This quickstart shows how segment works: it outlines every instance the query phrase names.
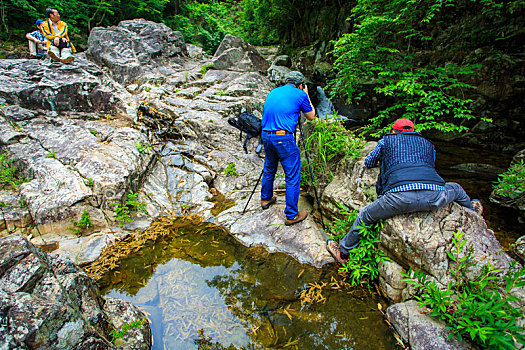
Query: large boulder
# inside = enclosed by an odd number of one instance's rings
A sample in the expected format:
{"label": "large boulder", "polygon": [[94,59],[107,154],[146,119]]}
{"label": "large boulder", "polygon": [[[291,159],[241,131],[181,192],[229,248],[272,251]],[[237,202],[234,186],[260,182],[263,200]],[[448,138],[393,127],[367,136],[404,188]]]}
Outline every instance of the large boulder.
{"label": "large boulder", "polygon": [[130,329],[119,344],[128,349],[149,349],[151,345],[151,332],[146,316],[130,303],[101,296],[96,282],[70,261],[57,255],[43,253],[23,237],[16,235],[0,238],[0,337],[3,341],[3,349],[34,349],[38,348],[55,349],[94,349],[109,348],[108,339],[112,338],[110,332],[126,323],[141,321],[145,324],[141,327]]}
{"label": "large boulder", "polygon": [[227,34],[216,51],[212,60],[214,69],[228,69],[244,71],[249,70],[254,70],[262,72],[266,72],[269,66],[269,64],[259,53],[256,49],[243,39],[239,37]]}
{"label": "large boulder", "polygon": [[121,21],[119,25],[106,28],[98,27],[92,30],[88,39],[88,56],[98,64],[108,67],[111,76],[120,83],[127,84],[133,82],[143,74],[152,74],[153,72],[169,74],[173,72],[167,64],[169,62],[177,62],[183,56],[188,54],[183,36],[180,32],[172,30],[164,24],[147,21],[143,19]]}
{"label": "large boulder", "polygon": [[[92,112],[115,112],[121,109],[122,105],[120,96],[123,92],[106,80],[101,69],[96,65],[86,59],[84,54],[78,54],[75,61],[70,65],[51,63],[47,61],[27,60],[23,59],[15,60],[0,59],[0,98],[4,99],[6,104],[15,105],[32,110],[41,109],[57,112],[70,111]],[[20,119],[26,119],[27,115],[18,114]],[[5,110],[2,114],[9,113]]]}
{"label": "large boulder", "polygon": [[474,348],[465,341],[460,341],[455,337],[449,338],[451,332],[445,328],[445,323],[429,316],[429,310],[419,308],[418,303],[413,300],[403,303],[395,304],[386,309],[386,313],[389,320],[392,325],[404,342],[412,350],[428,350],[432,349],[449,350],[468,350]]}

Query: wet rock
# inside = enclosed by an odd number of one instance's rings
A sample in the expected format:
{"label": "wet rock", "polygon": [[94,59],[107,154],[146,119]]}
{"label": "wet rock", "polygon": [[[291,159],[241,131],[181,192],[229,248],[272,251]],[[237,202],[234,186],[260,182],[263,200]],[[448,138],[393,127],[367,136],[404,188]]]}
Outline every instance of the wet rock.
{"label": "wet rock", "polygon": [[28,109],[22,108],[17,105],[7,105],[9,106],[4,106],[0,108],[0,113],[6,120],[14,122],[18,122],[32,119],[36,117],[38,113],[34,111]]}
{"label": "wet rock", "polygon": [[455,336],[447,340],[451,332],[445,328],[445,323],[429,316],[429,310],[420,309],[416,301],[412,300],[407,302],[395,304],[387,308],[386,313],[390,322],[406,344],[413,350],[440,349],[446,350],[473,349],[472,345],[464,341],[459,341]]}
{"label": "wet rock", "polygon": [[275,58],[272,62],[272,65],[278,66],[282,66],[286,67],[291,68],[291,60],[289,56],[287,55],[280,55],[276,57]]}
{"label": "wet rock", "polygon": [[[134,320],[144,320],[145,324],[142,328],[130,331],[124,338],[123,347],[137,349],[149,349],[151,345],[151,334],[145,315],[129,303],[101,297],[96,283],[70,261],[53,254],[49,255],[40,251],[22,236],[12,235],[0,239],[0,318],[2,322],[0,326],[0,336],[4,341],[5,348],[45,348],[52,349],[75,348],[104,348],[109,347],[104,338],[111,339],[110,332],[112,328]],[[119,305],[117,313],[115,310],[115,304]]]}
{"label": "wet rock", "polygon": [[[77,54],[74,63],[68,65],[62,64],[55,64],[33,60],[0,60],[0,97],[4,98],[8,104],[15,105],[32,110],[41,109],[59,112],[65,111],[106,112],[114,112],[120,109],[120,99],[116,96],[120,94],[116,87],[105,81],[101,69],[93,63],[85,59],[85,54]],[[9,119],[26,120],[30,116],[22,109],[17,113],[11,108],[1,113]]]}
{"label": "wet rock", "polygon": [[156,76],[166,75],[159,71],[160,66],[171,61],[175,62],[183,56],[188,54],[184,40],[181,33],[172,30],[164,24],[147,21],[143,19],[135,19],[120,22],[119,25],[106,28],[98,27],[92,30],[88,39],[88,54],[96,63],[108,67],[111,76],[120,83],[127,84],[134,82],[137,78],[145,74]]}
{"label": "wet rock", "polygon": [[256,70],[265,73],[269,66],[269,64],[259,53],[256,49],[243,39],[239,37],[227,34],[219,46],[215,53],[212,61],[215,69],[248,70]]}

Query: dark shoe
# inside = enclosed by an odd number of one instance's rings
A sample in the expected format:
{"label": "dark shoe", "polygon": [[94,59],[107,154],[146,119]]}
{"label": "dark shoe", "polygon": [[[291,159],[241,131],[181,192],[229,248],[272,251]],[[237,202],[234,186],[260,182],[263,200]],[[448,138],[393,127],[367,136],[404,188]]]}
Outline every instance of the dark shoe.
{"label": "dark shoe", "polygon": [[308,214],[306,210],[301,210],[296,216],[293,220],[286,219],[285,221],[285,225],[288,226],[293,225],[302,221],[307,218]]}
{"label": "dark shoe", "polygon": [[483,206],[480,200],[476,199],[473,199],[471,202],[472,207],[473,205],[474,210],[477,214],[482,215],[483,211]]}
{"label": "dark shoe", "polygon": [[61,62],[67,64],[72,63],[75,59],[75,57],[71,56],[68,57],[60,60]]}
{"label": "dark shoe", "polygon": [[48,55],[53,61],[60,62],[61,60],[57,57],[55,53],[51,51],[50,52],[49,50]]}
{"label": "dark shoe", "polygon": [[342,265],[346,264],[348,261],[348,259],[343,259],[341,256],[341,251],[338,243],[331,239],[329,239],[328,241],[327,239],[326,249],[339,264]]}
{"label": "dark shoe", "polygon": [[262,209],[267,209],[273,204],[276,202],[276,197],[274,196],[269,200],[261,200],[261,205]]}

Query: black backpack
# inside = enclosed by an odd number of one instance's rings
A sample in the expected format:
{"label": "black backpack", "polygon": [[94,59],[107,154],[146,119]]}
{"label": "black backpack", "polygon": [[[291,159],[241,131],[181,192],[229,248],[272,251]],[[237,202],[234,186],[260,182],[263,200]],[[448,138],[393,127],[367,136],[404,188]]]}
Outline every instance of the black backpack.
{"label": "black backpack", "polygon": [[261,134],[262,132],[261,119],[250,113],[246,112],[242,112],[237,118],[232,117],[228,119],[228,123],[236,128],[240,130],[240,139],[242,142],[242,136],[243,130],[246,134],[246,136],[243,145],[245,152],[248,153],[247,148],[247,144],[248,140],[255,137],[259,137],[258,145],[255,151],[258,155],[262,149],[262,143]]}

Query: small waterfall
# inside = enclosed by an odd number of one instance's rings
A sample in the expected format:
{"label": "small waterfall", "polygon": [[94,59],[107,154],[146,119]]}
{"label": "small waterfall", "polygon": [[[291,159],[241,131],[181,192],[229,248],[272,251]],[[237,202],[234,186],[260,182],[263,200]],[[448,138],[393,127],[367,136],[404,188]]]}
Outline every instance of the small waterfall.
{"label": "small waterfall", "polygon": [[324,119],[333,115],[335,111],[332,103],[326,96],[323,90],[320,86],[317,86],[317,88],[319,103],[316,109],[317,109],[317,113],[319,117],[319,118]]}

